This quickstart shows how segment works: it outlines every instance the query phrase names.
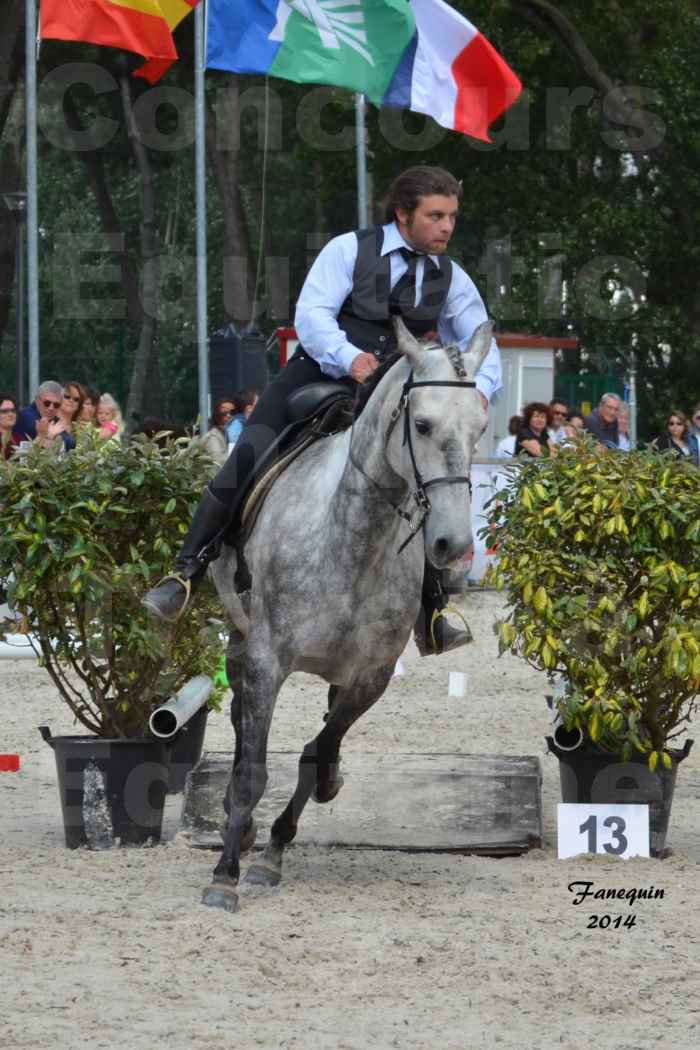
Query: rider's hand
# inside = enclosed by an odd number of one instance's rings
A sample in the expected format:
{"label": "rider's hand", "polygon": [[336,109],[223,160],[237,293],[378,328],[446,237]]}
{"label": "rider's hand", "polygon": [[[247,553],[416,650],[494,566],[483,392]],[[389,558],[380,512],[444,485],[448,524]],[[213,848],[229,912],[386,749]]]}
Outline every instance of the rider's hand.
{"label": "rider's hand", "polygon": [[362,383],[368,379],[377,368],[379,363],[376,357],[370,353],[362,352],[354,358],[350,367],[350,375],[357,383]]}
{"label": "rider's hand", "polygon": [[485,395],[480,391],[478,391],[483,406],[485,411],[488,412],[489,402]]}

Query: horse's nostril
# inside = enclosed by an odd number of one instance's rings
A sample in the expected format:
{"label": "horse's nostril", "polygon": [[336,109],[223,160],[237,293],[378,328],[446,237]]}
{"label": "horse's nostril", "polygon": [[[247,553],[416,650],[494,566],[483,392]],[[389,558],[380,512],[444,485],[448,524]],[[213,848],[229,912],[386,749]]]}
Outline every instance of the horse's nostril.
{"label": "horse's nostril", "polygon": [[444,555],[448,552],[450,545],[448,540],[444,538],[440,538],[435,541],[435,552],[440,555]]}

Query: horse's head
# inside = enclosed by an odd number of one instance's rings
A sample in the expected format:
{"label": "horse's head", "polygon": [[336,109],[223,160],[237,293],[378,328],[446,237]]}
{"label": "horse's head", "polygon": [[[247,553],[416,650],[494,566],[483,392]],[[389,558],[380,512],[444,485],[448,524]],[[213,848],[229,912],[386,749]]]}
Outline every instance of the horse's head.
{"label": "horse's head", "polygon": [[468,479],[475,447],[486,425],[487,415],[473,380],[490,347],[492,328],[489,323],[482,324],[474,333],[465,353],[461,353],[458,346],[443,347],[419,342],[408,331],[401,319],[396,318],[396,327],[399,350],[406,358],[411,370],[411,380],[405,391],[402,415],[397,419],[386,452],[392,469],[406,481],[412,491],[423,492],[430,507],[424,525],[425,555],[437,568],[443,568],[465,554],[472,544],[471,512]]}

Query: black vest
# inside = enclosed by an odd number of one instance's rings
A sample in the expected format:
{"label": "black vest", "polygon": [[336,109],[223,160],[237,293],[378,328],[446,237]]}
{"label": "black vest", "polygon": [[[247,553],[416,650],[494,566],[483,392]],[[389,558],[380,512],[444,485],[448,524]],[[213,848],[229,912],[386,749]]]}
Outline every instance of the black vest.
{"label": "black vest", "polygon": [[[381,226],[357,231],[358,250],[353,277],[353,289],[343,304],[337,318],[339,326],[346,334],[350,343],[364,351],[373,353],[380,359],[396,348],[396,342],[389,307],[389,297],[391,282],[390,253],[381,256],[384,229]],[[420,337],[436,330],[438,320],[449,290],[452,274],[452,262],[447,256],[439,256],[439,266],[429,256],[425,256],[420,299],[415,307],[402,307],[401,315],[411,334]]]}

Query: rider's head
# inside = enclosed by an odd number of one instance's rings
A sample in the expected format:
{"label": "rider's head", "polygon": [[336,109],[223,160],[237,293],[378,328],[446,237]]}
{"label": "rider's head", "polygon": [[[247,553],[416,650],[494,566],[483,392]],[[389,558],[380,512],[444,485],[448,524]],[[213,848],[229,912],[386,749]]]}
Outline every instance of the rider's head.
{"label": "rider's head", "polygon": [[422,165],[407,169],[395,179],[389,189],[385,204],[384,222],[389,223],[397,219],[397,209],[412,215],[420,199],[430,195],[453,196],[460,200],[462,195],[462,184],[453,177],[449,172],[442,168]]}
{"label": "rider's head", "polygon": [[462,190],[461,184],[447,171],[438,167],[418,166],[405,170],[391,185],[385,206],[385,222],[395,221],[406,243],[421,253],[439,254],[445,251],[453,231]]}

